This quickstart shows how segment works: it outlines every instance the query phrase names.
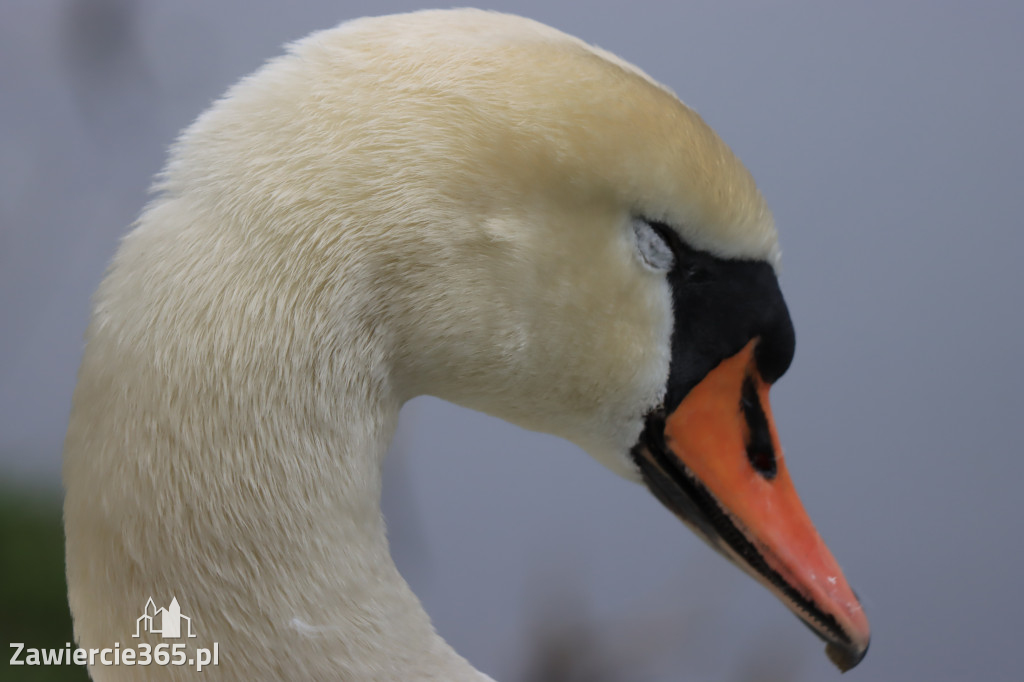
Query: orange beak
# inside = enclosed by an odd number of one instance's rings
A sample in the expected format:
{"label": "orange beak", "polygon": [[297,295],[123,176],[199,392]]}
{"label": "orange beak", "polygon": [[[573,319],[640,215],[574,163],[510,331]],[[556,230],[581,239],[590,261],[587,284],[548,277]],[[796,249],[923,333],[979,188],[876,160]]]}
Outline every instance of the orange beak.
{"label": "orange beak", "polygon": [[634,454],[647,484],[661,501],[711,545],[771,591],[827,643],[826,654],[843,671],[857,665],[867,652],[871,633],[865,613],[837,563],[812,524],[796,492],[785,465],[768,400],[769,387],[757,370],[754,352],[756,338],[735,355],[723,361],[694,386],[671,414],[648,423],[648,431]]}

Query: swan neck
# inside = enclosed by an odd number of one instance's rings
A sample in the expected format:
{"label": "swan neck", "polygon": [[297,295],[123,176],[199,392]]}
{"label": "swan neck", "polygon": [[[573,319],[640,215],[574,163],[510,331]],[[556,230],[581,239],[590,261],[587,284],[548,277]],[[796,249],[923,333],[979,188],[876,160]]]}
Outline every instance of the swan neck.
{"label": "swan neck", "polygon": [[[65,450],[67,569],[70,599],[79,647],[102,648],[132,641],[137,621],[149,599],[164,607],[175,598],[198,636],[190,646],[219,646],[220,665],[203,671],[212,680],[280,679],[365,681],[424,680],[487,681],[444,642],[392,561],[380,508],[382,463],[395,428],[401,401],[392,390],[379,339],[351,336],[301,352],[281,352],[297,342],[294,329],[316,329],[320,312],[310,310],[308,319],[274,320],[271,308],[254,312],[263,324],[258,343],[227,331],[234,319],[218,312],[216,300],[186,302],[204,313],[166,326],[157,351],[145,344],[152,334],[137,334],[132,325],[154,321],[104,312],[127,309],[125,304],[109,305],[124,290],[134,296],[148,314],[159,315],[159,302],[145,302],[146,290],[118,281],[124,273],[115,269],[101,290],[75,394]],[[133,679],[186,679],[184,668],[123,669],[96,667],[90,671],[97,682],[130,672]],[[227,351],[217,343],[230,337],[234,345]]]}

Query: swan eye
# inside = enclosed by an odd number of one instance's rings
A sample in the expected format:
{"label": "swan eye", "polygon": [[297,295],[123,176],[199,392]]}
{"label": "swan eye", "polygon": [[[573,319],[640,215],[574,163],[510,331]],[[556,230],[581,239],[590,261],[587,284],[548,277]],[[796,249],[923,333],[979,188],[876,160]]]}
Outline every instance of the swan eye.
{"label": "swan eye", "polygon": [[637,249],[643,262],[652,270],[666,272],[671,270],[675,262],[675,255],[664,231],[670,228],[660,224],[655,224],[641,218],[633,218],[632,223]]}

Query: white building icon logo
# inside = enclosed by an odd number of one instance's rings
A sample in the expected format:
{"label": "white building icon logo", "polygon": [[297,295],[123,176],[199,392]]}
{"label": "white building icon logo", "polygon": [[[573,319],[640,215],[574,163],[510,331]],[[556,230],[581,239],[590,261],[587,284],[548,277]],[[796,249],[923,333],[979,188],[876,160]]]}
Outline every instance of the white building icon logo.
{"label": "white building icon logo", "polygon": [[143,615],[138,618],[134,638],[139,638],[142,632],[148,632],[154,634],[159,634],[165,639],[176,639],[182,637],[182,620],[185,624],[185,630],[187,638],[193,638],[197,636],[192,630],[191,618],[181,614],[181,609],[175,596],[167,608],[157,608],[151,596],[145,606]]}

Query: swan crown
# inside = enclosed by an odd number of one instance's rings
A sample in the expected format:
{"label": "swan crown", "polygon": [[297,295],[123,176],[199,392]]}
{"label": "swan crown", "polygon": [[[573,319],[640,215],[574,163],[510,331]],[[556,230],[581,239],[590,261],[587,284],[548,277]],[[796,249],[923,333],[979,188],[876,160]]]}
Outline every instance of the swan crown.
{"label": "swan crown", "polygon": [[[462,212],[474,196],[478,209],[531,205],[554,193],[564,201],[597,202],[669,224],[691,245],[723,257],[778,261],[779,252],[773,218],[750,173],[700,116],[641,70],[610,53],[540,23],[520,17],[482,10],[432,10],[393,16],[357,19],[293,43],[284,54],[238,84],[182,136],[159,188],[172,192],[206,193],[222,203],[226,195],[236,198],[234,209],[256,212],[281,208],[293,213],[305,201],[310,210],[326,213],[339,205],[338,187],[362,186],[371,200],[397,199],[410,216],[431,223],[446,206],[440,199],[455,197]],[[351,205],[355,192],[347,191],[343,199]]]}

